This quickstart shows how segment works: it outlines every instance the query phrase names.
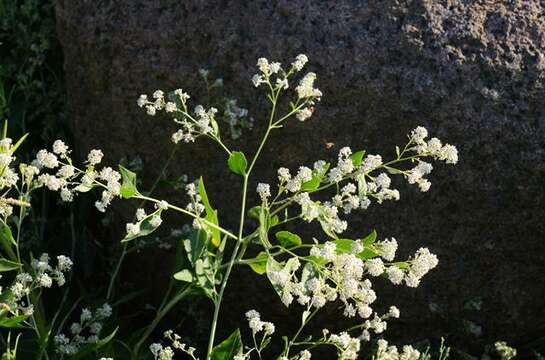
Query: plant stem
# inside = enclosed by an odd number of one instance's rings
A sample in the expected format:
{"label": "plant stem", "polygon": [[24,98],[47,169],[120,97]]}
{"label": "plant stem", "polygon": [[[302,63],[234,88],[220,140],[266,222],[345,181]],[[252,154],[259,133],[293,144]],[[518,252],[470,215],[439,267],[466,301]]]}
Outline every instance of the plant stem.
{"label": "plant stem", "polygon": [[207,360],[211,359],[211,355],[214,344],[215,336],[219,314],[224,293],[230,275],[236,259],[238,255],[238,252],[242,243],[242,237],[244,222],[247,190],[248,178],[247,173],[244,177],[242,196],[242,200],[240,220],[239,232],[235,247],[233,251],[221,285],[220,292],[214,302],[215,306],[213,318],[210,332],[207,353]]}
{"label": "plant stem", "polygon": [[145,331],[135,346],[132,357],[137,360],[139,351],[142,345],[147,339],[149,336],[155,329],[164,316],[180,301],[187,296],[191,289],[188,285],[186,288],[175,295],[165,306],[160,309],[150,325],[146,327]]}
{"label": "plant stem", "polygon": [[315,310],[311,312],[304,322],[302,322],[300,327],[294,336],[290,341],[287,346],[285,352],[285,356],[289,359],[289,355],[290,349],[294,344],[296,340],[301,333],[302,331],[312,318],[318,312],[319,308],[316,308]]}
{"label": "plant stem", "polygon": [[[205,219],[201,218],[187,210],[170,204],[167,205],[169,209],[177,211],[194,218],[197,218],[208,226],[221,232],[229,237],[239,240],[237,239],[239,238],[227,230],[220,227]],[[135,195],[134,198],[148,201],[156,203],[160,203],[161,201],[153,198],[142,195]]]}
{"label": "plant stem", "polygon": [[[128,243],[124,243],[123,246],[122,252],[116,264],[115,270],[110,279],[108,288],[107,293],[106,300],[109,301],[111,297],[113,291],[113,287],[125,257],[128,251]],[[162,168],[160,173],[154,182],[148,194],[152,194],[155,190],[160,180],[164,177],[166,170],[172,161],[177,151],[178,147],[179,146],[175,146],[171,152],[167,160]]]}
{"label": "plant stem", "polygon": [[221,304],[226,286],[233,267],[235,265],[240,247],[243,243],[243,236],[246,207],[248,182],[252,170],[268,138],[273,127],[273,123],[276,113],[276,105],[279,91],[275,94],[273,89],[271,98],[272,106],[267,129],[255,154],[244,176],[242,192],[242,200],[239,225],[239,229],[236,244],[227,267],[218,296],[215,300],[215,308],[210,333],[207,352],[206,359],[210,360],[212,351],[214,346],[214,342]]}

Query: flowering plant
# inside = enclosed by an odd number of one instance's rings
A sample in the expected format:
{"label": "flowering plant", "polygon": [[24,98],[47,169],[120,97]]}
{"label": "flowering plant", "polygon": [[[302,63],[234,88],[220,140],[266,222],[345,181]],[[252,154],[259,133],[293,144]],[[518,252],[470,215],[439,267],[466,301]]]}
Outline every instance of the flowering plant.
{"label": "flowering plant", "polygon": [[[2,245],[1,271],[14,272],[7,290],[1,293],[0,325],[7,328],[25,327],[33,330],[39,343],[38,359],[47,358],[51,338],[57,354],[71,358],[82,358],[97,351],[115,337],[116,329],[102,338],[103,323],[111,316],[112,308],[107,302],[94,311],[84,307],[78,320],[64,330],[64,321],[57,323],[58,311],[51,321],[46,321],[38,302],[42,291],[54,285],[63,286],[73,261],[61,254],[53,265],[48,254],[25,261],[20,250],[21,227],[30,206],[31,193],[42,186],[58,193],[63,201],[70,202],[80,193],[98,189],[101,197],[94,204],[103,213],[115,198],[132,199],[140,202],[133,221],[127,224],[122,253],[109,283],[106,300],[111,300],[118,271],[130,246],[160,228],[165,211],[179,212],[193,220],[191,228],[181,241],[182,252],[171,280],[183,285],[169,287],[153,321],[141,331],[129,347],[131,358],[140,358],[143,346],[166,314],[185,298],[199,294],[213,302],[214,308],[207,349],[200,351],[181,342],[181,337],[171,330],[165,332],[165,342],[152,344],[149,348],[154,359],[172,359],[177,349],[193,359],[263,359],[263,352],[274,339],[275,325],[262,319],[258,310],[248,310],[246,316],[252,336],[251,342],[243,342],[239,328],[219,343],[215,336],[226,288],[234,266],[247,266],[268,281],[286,307],[298,307],[301,311],[300,327],[293,335],[283,337],[283,349],[274,358],[308,360],[317,346],[333,347],[340,359],[357,359],[362,343],[385,331],[389,320],[399,317],[400,311],[393,305],[383,313],[375,309],[376,296],[372,283],[382,278],[395,285],[418,286],[422,278],[439,263],[437,257],[426,248],[419,248],[413,256],[405,260],[396,259],[398,244],[396,238],[380,239],[375,231],[351,239],[342,235],[349,229],[346,217],[354,212],[367,210],[372,204],[398,200],[401,194],[392,185],[392,175],[404,178],[423,192],[428,191],[431,184],[427,177],[433,169],[429,159],[456,165],[458,158],[457,148],[436,138],[429,139],[426,128],[418,127],[409,134],[406,144],[397,148],[392,159],[343,147],[334,163],[318,159],[311,167],[301,166],[295,171],[280,167],[275,185],[259,182],[256,189],[260,203],[250,205],[248,199],[250,181],[255,166],[272,131],[280,129],[294,119],[305,122],[311,118],[323,93],[315,87],[316,74],[309,72],[300,76],[308,60],[305,55],[299,55],[287,68],[263,58],[257,61],[259,73],[252,77],[253,86],[265,91],[270,107],[266,130],[256,151],[251,157],[226,146],[220,124],[227,122],[232,140],[241,137],[242,129],[251,128],[246,109],[239,108],[231,98],[223,103],[224,111],[200,105],[190,106],[190,96],[180,88],[168,94],[158,89],[150,97],[141,94],[136,104],[152,116],[164,111],[179,127],[170,139],[175,143],[189,143],[205,137],[217,143],[226,156],[226,166],[241,179],[241,204],[238,227],[233,230],[222,226],[219,215],[208,196],[202,177],[185,185],[188,201],[186,205],[175,205],[138,189],[135,173],[121,166],[116,171],[110,167],[99,168],[103,155],[100,150],[91,150],[83,166],[76,166],[65,143],[57,139],[51,150],[40,150],[32,162],[14,167],[14,154],[25,137],[13,144],[5,129],[0,145],[0,238]],[[353,320],[353,326],[336,333],[324,328],[320,336],[305,334],[306,327],[329,302],[340,305],[342,316]],[[376,355],[377,359],[428,359],[427,355],[409,346],[400,350],[381,339]],[[287,230],[286,226],[297,222],[318,223],[323,231],[311,239],[303,240],[300,235]],[[8,339],[7,359],[14,358],[18,339],[12,349]],[[285,109],[280,98],[292,96]],[[248,219],[253,219],[257,226],[250,228]],[[200,72],[206,82],[208,73]],[[217,80],[211,85],[207,89],[219,85]],[[15,206],[19,216],[12,216]],[[17,230],[14,238],[12,228]]]}
{"label": "flowering plant", "polygon": [[[217,143],[226,154],[228,168],[242,179],[242,202],[238,229],[233,232],[221,226],[218,215],[207,195],[202,178],[185,186],[190,203],[184,208],[179,208],[152,198],[142,196],[134,189],[134,197],[154,202],[159,207],[148,216],[142,208],[137,211],[137,222],[128,224],[126,241],[148,234],[160,224],[161,210],[172,209],[193,217],[193,231],[183,242],[186,253],[186,267],[175,273],[174,278],[202,291],[215,305],[207,352],[198,355],[195,349],[180,342],[180,336],[170,331],[164,334],[170,345],[152,344],[151,350],[156,359],[171,359],[175,349],[185,352],[195,359],[199,356],[208,359],[237,359],[262,358],[262,352],[272,339],[275,329],[272,323],[264,321],[255,309],[246,314],[252,334],[252,345],[243,345],[239,329],[218,345],[215,336],[224,292],[235,264],[248,266],[259,275],[265,275],[285,306],[300,306],[302,313],[300,328],[291,338],[285,337],[283,350],[277,359],[307,359],[311,357],[310,349],[321,345],[335,347],[340,359],[357,359],[361,341],[369,341],[373,333],[379,334],[386,330],[387,320],[399,317],[399,311],[394,305],[383,315],[372,309],[377,296],[372,287],[372,279],[382,277],[397,285],[418,286],[422,277],[438,264],[437,257],[426,248],[419,249],[414,256],[406,260],[396,260],[397,242],[395,238],[379,240],[375,231],[361,238],[351,239],[342,237],[349,224],[342,217],[355,211],[368,209],[372,203],[399,199],[399,191],[391,187],[391,176],[402,176],[425,193],[432,185],[426,177],[434,169],[427,159],[443,161],[455,165],[459,159],[456,148],[435,138],[428,139],[428,131],[421,126],[411,132],[405,145],[396,149],[396,156],[391,160],[345,147],[341,149],[335,164],[319,160],[311,167],[301,166],[293,175],[287,167],[278,169],[278,184],[259,183],[256,188],[260,202],[251,208],[247,200],[249,179],[271,132],[284,126],[293,118],[308,122],[323,94],[315,86],[316,74],[309,72],[302,76],[295,87],[294,96],[287,109],[282,109],[279,99],[290,92],[290,85],[304,68],[308,60],[305,55],[299,55],[288,68],[264,58],[258,60],[259,73],[251,79],[255,87],[264,89],[271,106],[266,130],[256,152],[249,159],[244,153],[230,149],[222,140],[216,109],[197,105],[191,111],[189,95],[180,88],[168,94],[158,89],[151,97],[142,94],[137,102],[150,116],[164,110],[180,128],[171,136],[174,142],[192,142],[201,137],[208,138]],[[321,336],[304,336],[305,327],[326,304],[332,302],[341,303],[344,317],[357,319],[355,325],[336,335],[325,328]],[[285,229],[285,225],[296,221],[319,222],[323,231],[309,242]],[[421,353],[407,346],[398,356],[404,359],[418,359]],[[383,344],[377,358],[391,358],[394,351]],[[247,218],[253,218],[260,225],[247,232]],[[331,194],[328,201],[317,201],[317,193]],[[245,257],[249,248],[258,256]]]}

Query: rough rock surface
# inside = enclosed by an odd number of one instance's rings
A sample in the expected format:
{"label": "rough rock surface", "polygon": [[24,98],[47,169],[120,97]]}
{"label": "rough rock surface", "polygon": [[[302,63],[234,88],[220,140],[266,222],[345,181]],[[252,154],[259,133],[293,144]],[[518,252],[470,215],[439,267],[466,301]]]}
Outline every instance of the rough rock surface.
{"label": "rough rock surface", "polygon": [[[262,56],[287,62],[298,53],[307,53],[325,96],[312,120],[304,124],[294,122],[274,135],[256,170],[260,180],[272,180],[278,166],[294,167],[334,155],[344,145],[390,154],[394,145],[402,143],[407,132],[421,123],[437,136],[459,146],[461,161],[457,167],[437,166],[431,190],[426,195],[404,185],[400,202],[376,207],[355,219],[356,234],[375,228],[384,236],[396,236],[406,254],[427,245],[441,256],[440,267],[416,290],[380,289],[389,302],[400,304],[402,320],[390,328],[408,342],[447,333],[455,343],[465,339],[489,342],[499,338],[521,344],[537,336],[545,318],[544,295],[545,176],[545,90],[545,18],[539,1],[326,1],[285,0],[277,1],[203,1],[135,0],[103,1],[59,0],[57,10],[59,35],[64,47],[66,76],[76,148],[83,152],[100,146],[113,162],[126,155],[138,154],[144,161],[146,179],[151,180],[172,147],[168,140],[173,127],[167,120],[147,117],[134,103],[138,95],[159,89],[195,88],[201,66],[223,77],[228,92],[236,93],[257,118],[257,128],[244,139],[256,139],[264,114],[249,81],[257,58]],[[229,209],[238,202],[238,179],[225,171],[225,158],[211,143],[202,142],[184,147],[172,169],[195,177],[202,173],[226,222],[234,222],[236,217]],[[281,306],[268,306],[276,301],[268,286],[249,280],[250,273],[242,269],[228,292],[228,299],[238,310],[227,304],[221,334],[229,331],[247,308],[256,308],[277,321],[287,314]],[[232,142],[234,146],[249,152],[256,140]],[[336,144],[327,150],[326,143]]]}

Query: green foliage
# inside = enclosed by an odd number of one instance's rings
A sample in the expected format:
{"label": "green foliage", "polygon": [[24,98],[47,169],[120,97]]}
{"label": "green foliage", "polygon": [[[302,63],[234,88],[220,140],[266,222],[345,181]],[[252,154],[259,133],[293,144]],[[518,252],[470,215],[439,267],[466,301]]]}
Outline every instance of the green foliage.
{"label": "green foliage", "polygon": [[221,242],[221,234],[219,230],[219,226],[218,213],[211,205],[206,192],[202,176],[199,180],[199,193],[201,197],[203,204],[205,207],[205,219],[217,227],[212,227],[204,223],[204,225],[207,229],[212,235],[211,241],[214,246],[219,246]]}
{"label": "green foliage", "polygon": [[302,244],[302,240],[301,239],[298,235],[285,230],[276,233],[275,235],[277,239],[281,245],[282,246],[286,248],[290,248],[298,246]]}
{"label": "green foliage", "polygon": [[136,185],[137,181],[135,173],[131,171],[120,165],[119,166],[119,170],[122,177],[122,182],[120,192],[121,196],[125,199],[129,199],[139,194]]}
{"label": "green foliage", "polygon": [[231,171],[236,174],[243,176],[245,174],[247,167],[247,161],[245,155],[241,152],[235,151],[230,154],[228,161],[228,165]]}
{"label": "green foliage", "polygon": [[243,346],[240,331],[241,330],[237,329],[225,340],[215,347],[213,349],[210,357],[214,360],[232,360],[236,355],[240,354],[243,350]]}
{"label": "green foliage", "polygon": [[41,143],[45,140],[60,136],[59,132],[63,132],[64,108],[65,97],[62,70],[62,52],[56,36],[55,19],[55,3],[43,0],[2,0],[0,7],[0,72],[0,118],[9,118],[15,126],[15,131],[23,135],[29,128],[42,129],[41,133],[34,130],[31,143]]}

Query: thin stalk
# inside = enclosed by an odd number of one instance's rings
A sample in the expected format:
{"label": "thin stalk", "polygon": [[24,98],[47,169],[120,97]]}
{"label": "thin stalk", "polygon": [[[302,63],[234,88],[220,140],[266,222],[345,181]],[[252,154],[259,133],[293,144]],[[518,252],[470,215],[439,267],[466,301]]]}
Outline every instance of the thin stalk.
{"label": "thin stalk", "polygon": [[[169,204],[168,205],[169,209],[177,211],[194,218],[197,218],[208,226],[221,232],[229,237],[235,239],[239,238],[227,230],[208,221],[208,220],[201,218],[185,209]],[[142,195],[135,195],[134,198],[148,201],[156,203],[160,203],[161,201],[153,198]]]}
{"label": "thin stalk", "polygon": [[[107,292],[106,300],[109,301],[112,295],[113,289],[114,284],[119,272],[125,257],[128,253],[128,242],[123,244],[122,252],[116,264],[114,271],[110,280]],[[149,192],[149,194],[154,192],[160,180],[164,177],[166,170],[172,161],[176,152],[178,148],[176,145],[171,152],[167,160],[162,168],[160,173],[154,182]]]}
{"label": "thin stalk", "polygon": [[206,358],[208,360],[210,359],[214,343],[219,314],[224,293],[230,274],[239,254],[238,253],[240,248],[243,243],[243,236],[247,196],[248,181],[252,170],[268,138],[273,127],[273,123],[276,113],[276,105],[279,91],[275,94],[273,89],[271,99],[272,107],[267,130],[244,176],[242,192],[242,202],[240,215],[239,228],[236,245],[233,251],[224,276],[218,296],[215,300],[215,308],[210,333]]}
{"label": "thin stalk", "polygon": [[148,326],[138,342],[135,346],[133,353],[133,358],[137,358],[140,349],[142,345],[146,340],[149,336],[155,329],[164,316],[180,301],[185,298],[191,289],[190,285],[182,291],[177,294],[159,311],[157,315],[149,326]]}
{"label": "thin stalk", "polygon": [[300,327],[294,336],[290,341],[287,346],[285,351],[285,355],[288,359],[289,358],[289,354],[291,347],[295,344],[296,340],[299,336],[305,327],[316,314],[317,313],[319,309],[317,308],[304,320],[306,321],[302,322]]}
{"label": "thin stalk", "polygon": [[239,232],[236,244],[231,256],[229,263],[224,276],[218,296],[215,300],[215,307],[209,338],[206,360],[211,359],[212,348],[213,350],[218,319],[224,292],[230,275],[238,254],[238,252],[242,243],[242,235],[244,223],[246,199],[248,179],[248,175],[244,175],[242,202],[241,210]]}

